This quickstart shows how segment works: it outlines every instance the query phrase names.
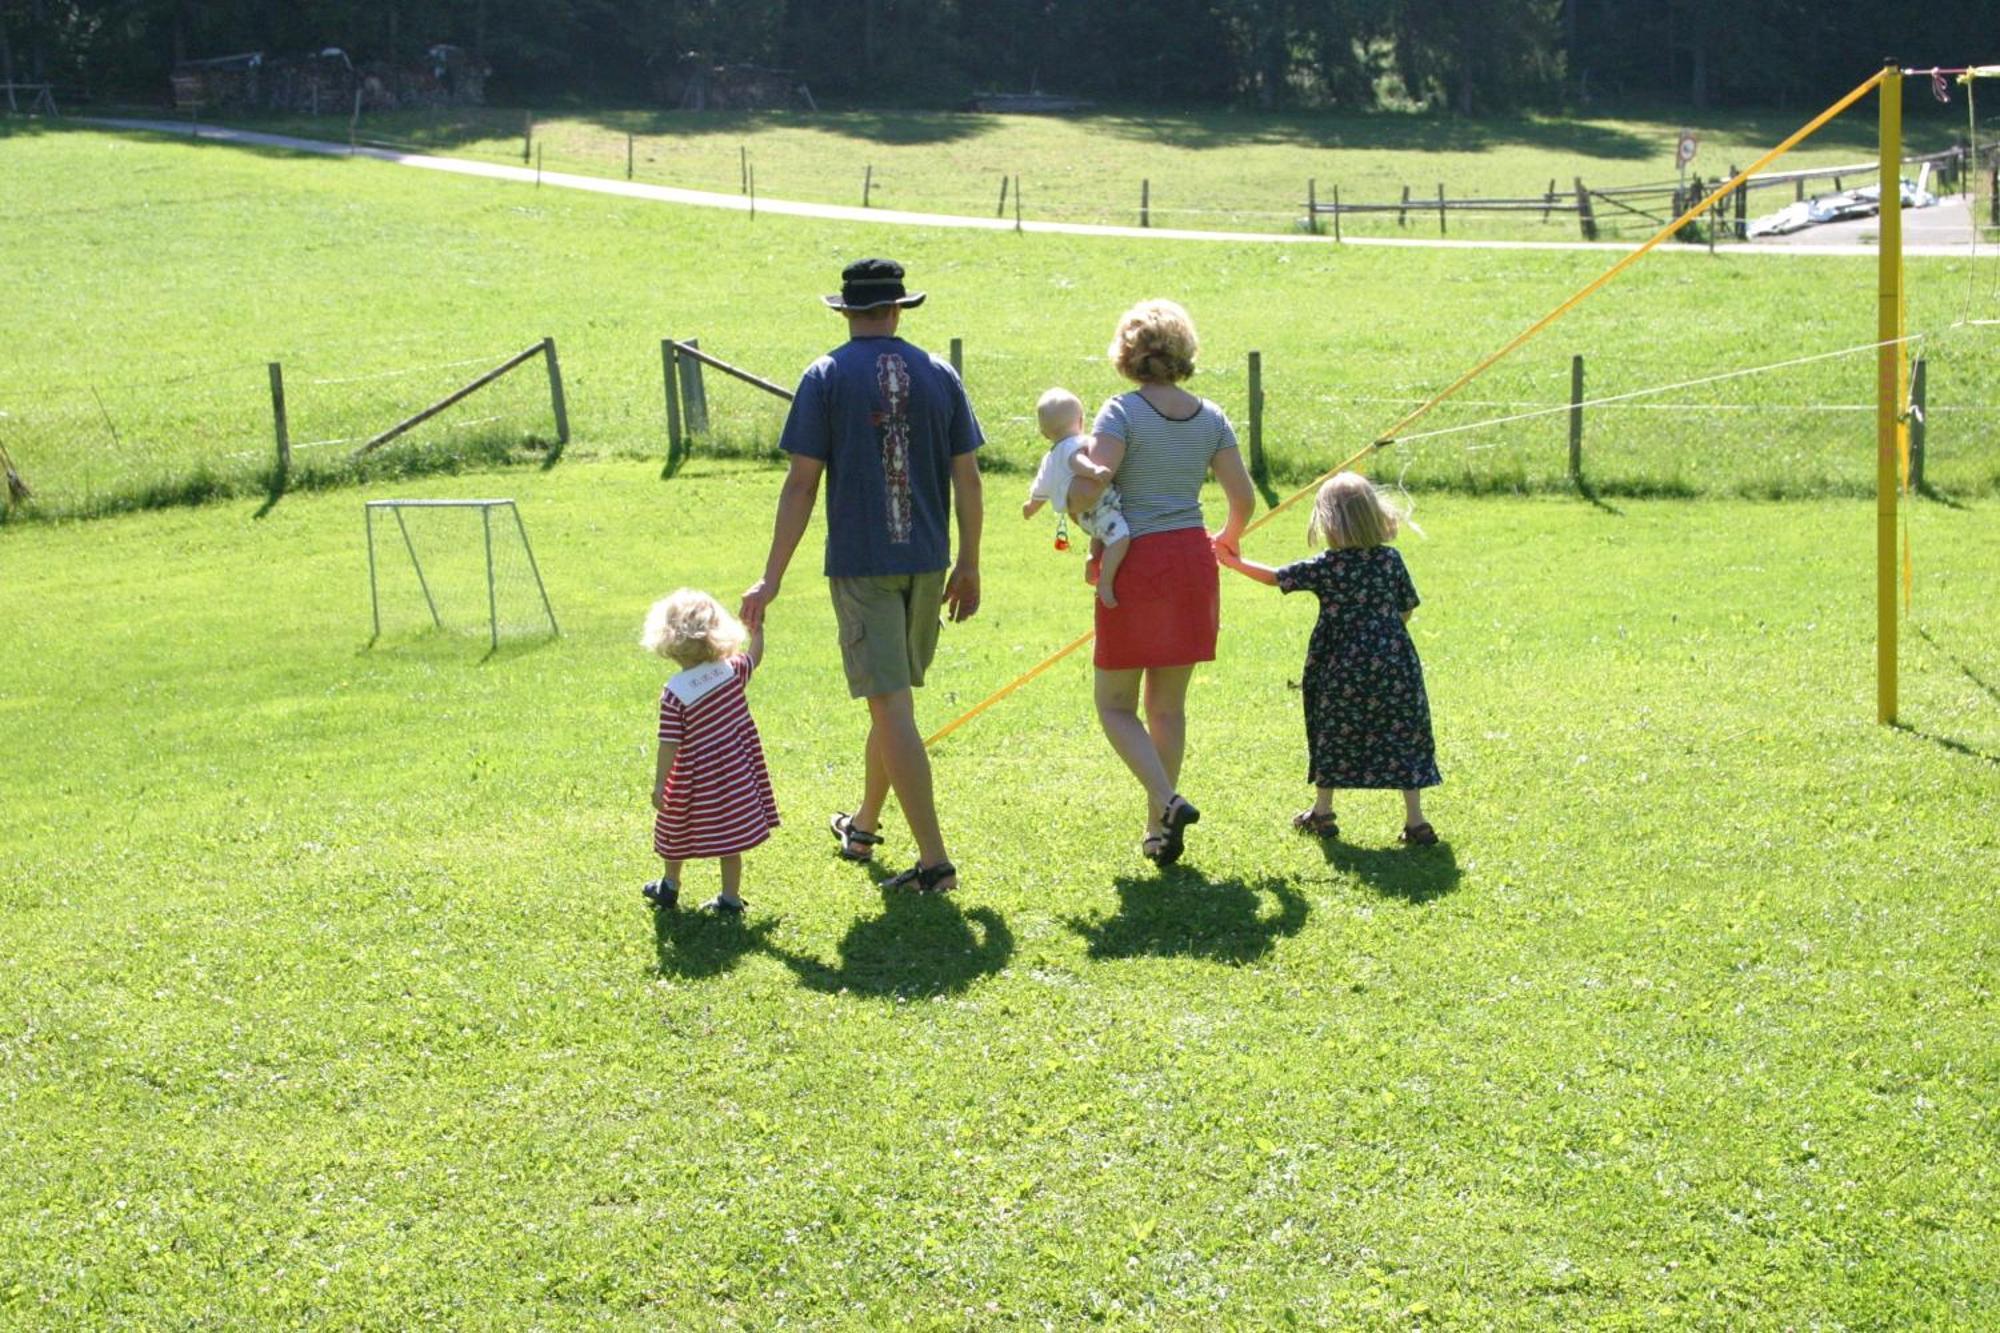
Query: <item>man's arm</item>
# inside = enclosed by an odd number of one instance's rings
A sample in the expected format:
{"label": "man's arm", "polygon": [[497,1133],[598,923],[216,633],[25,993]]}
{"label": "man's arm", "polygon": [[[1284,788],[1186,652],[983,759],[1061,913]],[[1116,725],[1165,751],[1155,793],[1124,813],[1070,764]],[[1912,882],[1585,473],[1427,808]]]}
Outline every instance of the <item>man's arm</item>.
{"label": "man's arm", "polygon": [[821,461],[793,453],[780,494],[771,546],[762,578],[743,594],[739,615],[748,630],[755,632],[762,630],[765,607],[778,596],[784,575],[809,523],[816,502],[820,479],[826,465]]}
{"label": "man's arm", "polygon": [[976,452],[969,450],[953,456],[951,481],[958,534],[957,560],[947,582],[944,597],[949,619],[954,622],[966,621],[976,613],[980,602],[979,562],[983,520],[983,492]]}

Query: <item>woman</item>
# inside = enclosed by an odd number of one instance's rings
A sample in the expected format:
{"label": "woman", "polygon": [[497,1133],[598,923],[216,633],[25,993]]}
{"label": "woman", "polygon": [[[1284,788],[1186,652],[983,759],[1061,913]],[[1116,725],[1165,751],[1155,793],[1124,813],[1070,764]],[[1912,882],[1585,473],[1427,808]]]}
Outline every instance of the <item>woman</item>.
{"label": "woman", "polygon": [[[1200,819],[1198,810],[1177,792],[1185,742],[1185,698],[1195,665],[1213,660],[1219,626],[1218,549],[1233,554],[1254,507],[1254,490],[1223,410],[1179,387],[1193,374],[1198,341],[1188,313],[1174,302],[1152,299],[1125,313],[1108,350],[1115,368],[1139,387],[1106,401],[1093,424],[1092,458],[1113,471],[1133,540],[1116,578],[1116,607],[1096,602],[1095,702],[1101,724],[1114,749],[1146,790],[1147,814],[1142,853],[1162,866],[1182,856],[1184,828]],[[1229,519],[1212,539],[1205,529],[1199,492],[1211,471],[1228,497]]]}

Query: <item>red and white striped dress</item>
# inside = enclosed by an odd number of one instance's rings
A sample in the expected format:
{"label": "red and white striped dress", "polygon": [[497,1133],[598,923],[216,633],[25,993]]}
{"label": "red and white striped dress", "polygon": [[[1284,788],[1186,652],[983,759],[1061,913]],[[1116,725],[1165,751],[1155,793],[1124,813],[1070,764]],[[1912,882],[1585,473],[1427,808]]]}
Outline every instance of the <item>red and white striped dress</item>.
{"label": "red and white striped dress", "polygon": [[677,860],[733,855],[764,842],[780,822],[757,728],[750,714],[744,688],[754,669],[749,656],[739,655],[685,670],[668,681],[662,693],[659,740],[678,747],[666,783],[663,807],[655,820],[654,847],[662,859]]}

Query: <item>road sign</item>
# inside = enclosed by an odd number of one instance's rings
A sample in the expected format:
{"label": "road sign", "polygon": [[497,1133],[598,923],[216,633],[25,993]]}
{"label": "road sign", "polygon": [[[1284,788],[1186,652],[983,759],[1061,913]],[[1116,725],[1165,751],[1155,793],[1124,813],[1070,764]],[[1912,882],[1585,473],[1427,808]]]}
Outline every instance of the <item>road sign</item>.
{"label": "road sign", "polygon": [[1680,135],[1677,148],[1677,166],[1684,169],[1696,155],[1699,137],[1692,130],[1683,130]]}

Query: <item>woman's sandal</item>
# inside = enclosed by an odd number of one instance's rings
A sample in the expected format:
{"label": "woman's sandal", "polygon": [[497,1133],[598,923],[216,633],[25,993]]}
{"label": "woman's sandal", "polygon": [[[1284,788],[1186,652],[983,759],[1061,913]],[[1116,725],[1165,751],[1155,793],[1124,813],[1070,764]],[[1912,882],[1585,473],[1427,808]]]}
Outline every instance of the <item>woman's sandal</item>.
{"label": "woman's sandal", "polygon": [[1166,840],[1163,834],[1148,834],[1142,840],[1140,847],[1141,854],[1148,860],[1157,863]]}
{"label": "woman's sandal", "polygon": [[1159,852],[1151,858],[1159,865],[1166,866],[1178,862],[1184,851],[1184,831],[1187,826],[1199,821],[1201,812],[1182,796],[1175,794],[1162,812],[1163,831]]}
{"label": "woman's sandal", "polygon": [[[946,892],[956,887],[957,872],[951,862],[946,860],[927,867],[919,864],[884,881],[883,887],[891,889],[910,889],[919,893]],[[943,884],[950,879],[951,885]]]}
{"label": "woman's sandal", "polygon": [[1400,836],[1400,841],[1411,846],[1429,846],[1436,845],[1440,839],[1430,823],[1422,822],[1415,825],[1406,826]]}
{"label": "woman's sandal", "polygon": [[1302,833],[1328,840],[1337,839],[1340,833],[1335,813],[1331,810],[1323,812],[1308,810],[1296,814],[1291,821],[1294,829]]}
{"label": "woman's sandal", "polygon": [[[871,849],[884,841],[878,834],[854,828],[852,816],[844,812],[834,814],[829,821],[829,829],[842,844],[837,855],[845,860],[864,863],[874,860]],[[857,846],[861,847],[859,853],[853,849]]]}

